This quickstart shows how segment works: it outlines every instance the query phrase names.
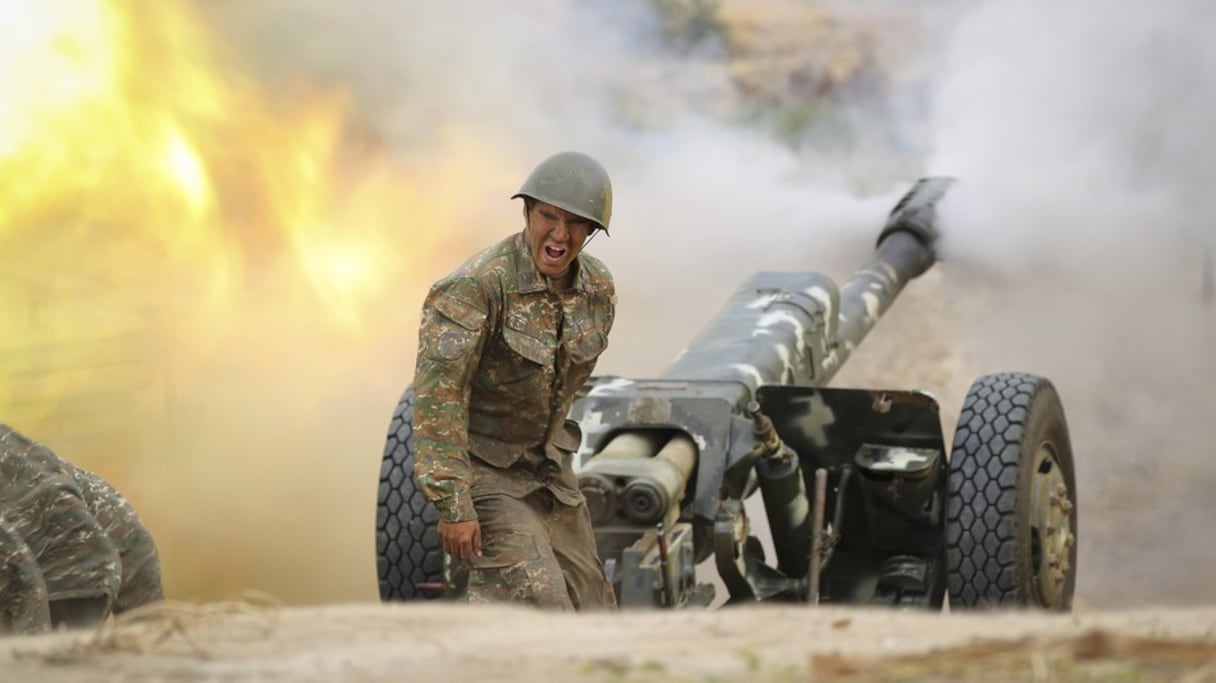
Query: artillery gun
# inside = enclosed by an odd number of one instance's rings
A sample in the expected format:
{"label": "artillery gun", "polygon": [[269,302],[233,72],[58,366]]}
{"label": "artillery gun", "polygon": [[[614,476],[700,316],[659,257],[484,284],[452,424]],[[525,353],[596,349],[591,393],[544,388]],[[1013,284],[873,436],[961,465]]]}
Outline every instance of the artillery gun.
{"label": "artillery gun", "polygon": [[[729,603],[768,600],[940,607],[948,593],[952,608],[1025,606],[1069,610],[1075,585],[1077,516],[1075,474],[1066,420],[1059,397],[1048,379],[1024,373],[987,374],[970,385],[948,454],[936,400],[926,392],[828,387],[829,381],[903,288],[935,263],[936,205],[953,182],[946,178],[923,178],[893,207],[870,261],[841,286],[817,273],[756,273],[746,280],[680,356],[655,380],[595,377],[582,389],[569,415],[583,430],[575,465],[596,533],[599,551],[622,607],[708,606],[716,601],[713,583],[698,582],[696,566],[712,559]],[[437,514],[413,483],[412,390],[407,387],[390,426],[380,477],[377,516],[378,575],[382,600],[401,600],[460,594],[460,572],[445,560],[436,530]],[[745,499],[760,495],[776,558],[771,565],[750,521]]]}

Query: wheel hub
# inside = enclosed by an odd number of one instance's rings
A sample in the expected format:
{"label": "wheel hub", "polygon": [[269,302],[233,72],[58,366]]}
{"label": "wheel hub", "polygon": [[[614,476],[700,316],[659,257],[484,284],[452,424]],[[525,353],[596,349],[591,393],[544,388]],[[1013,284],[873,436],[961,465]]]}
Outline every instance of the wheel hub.
{"label": "wheel hub", "polygon": [[1036,597],[1040,604],[1049,608],[1060,606],[1064,595],[1065,584],[1072,569],[1071,559],[1075,538],[1071,524],[1073,504],[1063,473],[1057,462],[1054,449],[1046,442],[1036,452],[1032,476],[1030,518],[1032,539],[1032,557]]}

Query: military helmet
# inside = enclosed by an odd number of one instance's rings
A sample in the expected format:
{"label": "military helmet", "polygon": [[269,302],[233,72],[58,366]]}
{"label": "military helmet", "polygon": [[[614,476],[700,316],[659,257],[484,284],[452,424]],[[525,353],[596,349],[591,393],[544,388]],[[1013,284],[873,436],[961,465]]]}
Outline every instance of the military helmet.
{"label": "military helmet", "polygon": [[594,222],[607,233],[612,210],[612,189],[608,173],[601,164],[586,154],[570,151],[566,151],[551,156],[539,164],[529,175],[513,198],[526,197],[547,203]]}

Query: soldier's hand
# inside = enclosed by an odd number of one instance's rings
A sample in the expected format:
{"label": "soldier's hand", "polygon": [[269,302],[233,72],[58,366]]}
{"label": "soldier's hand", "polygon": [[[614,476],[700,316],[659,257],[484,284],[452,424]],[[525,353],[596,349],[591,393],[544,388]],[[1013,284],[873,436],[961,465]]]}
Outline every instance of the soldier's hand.
{"label": "soldier's hand", "polygon": [[438,532],[441,538],[444,550],[455,559],[472,565],[474,559],[481,556],[482,548],[480,524],[477,519],[460,522],[448,522],[440,521],[438,525]]}

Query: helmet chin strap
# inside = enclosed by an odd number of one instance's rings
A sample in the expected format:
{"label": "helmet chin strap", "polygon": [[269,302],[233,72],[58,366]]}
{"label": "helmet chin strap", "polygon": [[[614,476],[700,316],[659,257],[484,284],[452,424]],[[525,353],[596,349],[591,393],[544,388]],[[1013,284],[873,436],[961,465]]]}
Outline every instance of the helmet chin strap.
{"label": "helmet chin strap", "polygon": [[579,248],[578,253],[581,253],[600,232],[603,230],[597,227],[588,237]]}

